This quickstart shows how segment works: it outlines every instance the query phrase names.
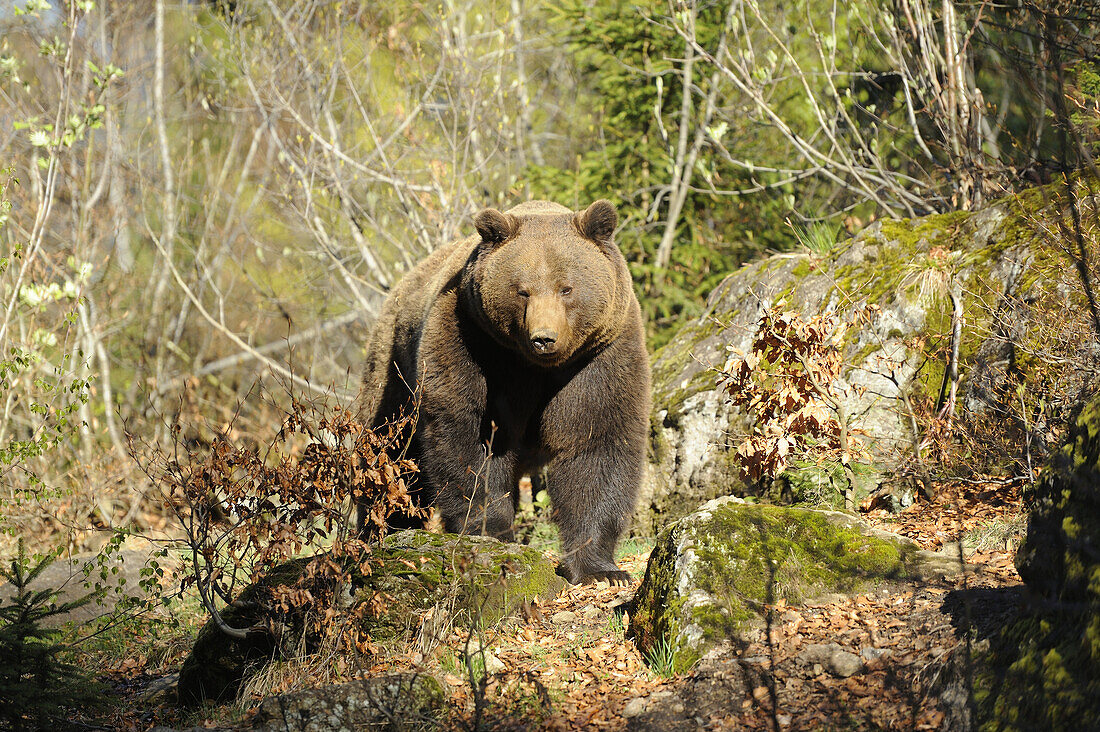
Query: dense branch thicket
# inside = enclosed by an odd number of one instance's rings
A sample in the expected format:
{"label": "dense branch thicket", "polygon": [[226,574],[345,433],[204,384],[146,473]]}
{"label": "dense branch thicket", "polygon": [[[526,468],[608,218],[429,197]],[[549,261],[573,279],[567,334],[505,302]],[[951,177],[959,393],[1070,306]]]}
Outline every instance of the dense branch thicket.
{"label": "dense branch thicket", "polygon": [[[0,19],[0,165],[14,176],[0,262],[0,341],[4,344],[0,425],[5,524],[11,532],[45,524],[69,532],[75,545],[94,545],[90,531],[160,526],[127,450],[127,433],[153,445],[171,444],[166,425],[181,417],[189,441],[210,442],[227,424],[261,442],[271,439],[279,411],[249,392],[256,381],[286,384],[285,410],[294,396],[332,392],[352,398],[365,325],[401,274],[440,243],[469,233],[468,217],[480,207],[542,196],[568,205],[610,196],[620,207],[622,241],[650,326],[651,345],[659,347],[730,269],[770,249],[789,249],[815,231],[853,231],[871,220],[974,207],[1019,187],[1091,166],[1100,138],[1097,0],[1024,0],[1002,3],[861,0],[844,7],[812,1],[733,0],[679,3],[645,0],[629,5],[568,0],[551,9],[521,0],[448,0],[437,5],[257,0],[206,3],[24,2]],[[1086,223],[1075,221],[1064,232],[1085,275],[1092,252]],[[47,460],[44,449],[54,443],[71,447]]]}

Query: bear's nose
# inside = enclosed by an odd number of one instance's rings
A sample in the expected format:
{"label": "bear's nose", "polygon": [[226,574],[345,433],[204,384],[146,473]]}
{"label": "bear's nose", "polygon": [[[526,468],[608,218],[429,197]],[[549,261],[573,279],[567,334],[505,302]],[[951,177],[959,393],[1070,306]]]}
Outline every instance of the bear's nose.
{"label": "bear's nose", "polygon": [[535,351],[542,354],[550,354],[555,351],[556,333],[548,330],[540,330],[532,334],[531,339],[532,346]]}

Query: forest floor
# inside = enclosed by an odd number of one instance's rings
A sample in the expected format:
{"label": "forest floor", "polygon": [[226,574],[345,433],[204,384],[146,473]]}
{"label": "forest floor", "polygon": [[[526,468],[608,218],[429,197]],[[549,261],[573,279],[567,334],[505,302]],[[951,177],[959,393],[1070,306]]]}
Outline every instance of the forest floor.
{"label": "forest floor", "polygon": [[[539,730],[804,729],[821,726],[848,729],[939,729],[951,726],[953,710],[932,690],[946,658],[966,658],[970,641],[996,628],[1021,598],[1021,583],[1012,562],[1024,525],[1018,487],[1003,482],[942,486],[933,502],[920,502],[898,515],[874,510],[863,515],[873,524],[909,537],[928,550],[963,550],[966,566],[960,573],[880,588],[872,592],[804,605],[768,607],[769,624],[723,658],[707,658],[688,674],[670,675],[667,658],[644,659],[626,635],[629,602],[644,575],[649,546],[628,545],[619,562],[635,579],[630,587],[569,586],[555,599],[469,639],[467,631],[455,630],[426,651],[407,647],[388,651],[364,675],[414,670],[432,673],[442,680],[450,696],[446,729]],[[178,669],[184,644],[169,651],[116,657],[100,678],[108,684],[115,711],[108,719],[84,720],[98,728],[146,730],[157,724],[173,726],[232,727],[249,725],[248,705],[214,708],[183,717],[171,703],[170,672]],[[485,650],[472,656],[488,673],[483,687],[471,683],[463,660],[470,656],[470,639]],[[252,698],[303,684],[291,672]]]}

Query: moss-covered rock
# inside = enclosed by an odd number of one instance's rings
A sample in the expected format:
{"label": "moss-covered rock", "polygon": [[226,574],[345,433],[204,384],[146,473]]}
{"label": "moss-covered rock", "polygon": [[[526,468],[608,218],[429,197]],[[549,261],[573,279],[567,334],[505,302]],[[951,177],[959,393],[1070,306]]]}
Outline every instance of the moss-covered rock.
{"label": "moss-covered rock", "polygon": [[1017,555],[1017,566],[1029,589],[1043,599],[1030,603],[1016,619],[990,640],[989,649],[976,657],[973,696],[978,728],[984,730],[1073,730],[1096,729],[1100,721],[1100,398],[1095,398],[1083,408],[1062,448],[1055,454],[1036,487],[1027,496],[1032,507],[1026,540]]}
{"label": "moss-covered rock", "polygon": [[782,299],[806,316],[832,310],[842,317],[864,302],[880,308],[868,324],[851,329],[846,337],[847,381],[857,387],[848,408],[868,435],[877,474],[866,479],[873,488],[913,453],[912,421],[906,403],[938,398],[951,334],[952,305],[943,283],[952,281],[961,294],[965,327],[960,345],[959,424],[1004,425],[1000,438],[976,448],[967,465],[988,470],[1019,455],[1002,455],[1003,445],[1019,444],[1028,428],[1033,455],[1047,426],[1066,419],[1080,404],[1085,369],[1073,366],[1097,361],[1074,329],[1086,320],[1067,315],[1088,312],[1068,249],[1043,232],[1059,231],[1058,217],[1065,214],[1064,187],[1052,186],[1009,197],[981,211],[944,214],[911,220],[881,220],[826,254],[780,254],[752,263],[729,275],[712,293],[703,316],[686,324],[654,358],[650,468],[643,486],[633,530],[637,535],[653,535],[664,525],[719,495],[745,495],[763,489],[741,483],[732,453],[737,436],[751,428],[746,416],[731,406],[717,385],[716,370],[726,365],[730,346],[743,352],[750,347],[762,309]]}
{"label": "moss-covered rock", "polygon": [[[417,631],[424,612],[434,608],[443,612],[432,612],[433,619],[446,618],[449,623],[491,625],[533,599],[545,600],[558,595],[565,581],[555,574],[555,563],[530,547],[504,543],[485,537],[430,534],[424,531],[408,530],[392,534],[375,554],[370,576],[354,575],[352,604],[380,599],[381,612],[370,614],[365,629],[375,640],[406,639]],[[289,617],[272,615],[262,600],[268,588],[295,583],[310,560],[306,558],[286,563],[243,591],[235,603],[221,611],[222,619],[232,628],[281,627],[281,639],[259,629],[244,639],[230,638],[211,620],[202,628],[179,676],[178,695],[181,704],[191,705],[210,700],[219,701],[234,697],[245,679],[287,648],[301,648],[305,613]]]}
{"label": "moss-covered rock", "polygon": [[829,594],[859,591],[887,579],[919,575],[926,567],[926,555],[907,539],[870,528],[845,513],[752,504],[731,496],[708,501],[701,509],[669,526],[658,538],[633,604],[629,632],[646,658],[671,657],[675,671],[687,670],[709,649],[733,641],[762,622],[762,607],[783,600],[793,605]]}
{"label": "moss-covered rock", "polygon": [[1054,454],[1041,479],[1025,497],[1031,508],[1026,538],[1017,554],[1016,564],[1021,576],[1031,589],[1051,599],[1075,602],[1100,603],[1100,398],[1096,398],[1084,407],[1060,450]]}

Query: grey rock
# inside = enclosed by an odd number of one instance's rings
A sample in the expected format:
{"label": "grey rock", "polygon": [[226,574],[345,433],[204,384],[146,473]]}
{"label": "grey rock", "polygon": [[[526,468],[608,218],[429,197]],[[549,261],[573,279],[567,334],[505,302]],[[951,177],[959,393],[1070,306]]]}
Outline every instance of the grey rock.
{"label": "grey rock", "polygon": [[394,674],[308,690],[287,693],[263,699],[253,720],[252,729],[263,732],[284,732],[289,729],[298,732],[343,732],[347,730],[422,730],[435,729],[446,699],[442,685],[434,677],[420,674]]}
{"label": "grey rock", "polygon": [[507,666],[498,658],[493,653],[486,653],[484,661],[487,674],[498,674],[507,670]]}
{"label": "grey rock", "polygon": [[819,664],[836,676],[845,678],[860,672],[863,668],[863,663],[859,656],[844,649],[836,644],[811,644],[802,650],[799,655],[800,659],[807,663],[814,664]]}
{"label": "grey rock", "polygon": [[872,647],[865,647],[860,649],[860,656],[867,661],[872,661],[890,655],[890,649],[884,649]]}
{"label": "grey rock", "polygon": [[[555,573],[555,564],[530,547],[503,543],[486,537],[439,535],[414,529],[391,534],[373,556],[381,563],[367,576],[353,578],[359,590],[354,602],[369,601],[379,592],[387,598],[383,613],[364,616],[365,629],[374,639],[409,639],[417,633],[418,617],[430,613],[435,618],[467,623],[475,617],[488,626],[535,600],[544,602],[557,595],[565,584]],[[229,638],[211,619],[201,631],[179,674],[178,697],[182,705],[196,705],[208,700],[221,701],[234,697],[247,676],[259,671],[285,648],[305,648],[308,652],[318,640],[304,636],[304,613],[275,617],[264,607],[269,586],[295,583],[310,558],[288,562],[242,592],[237,603],[223,611],[222,618],[231,628],[257,628],[244,639]],[[262,628],[269,622],[285,629],[280,643]],[[468,560],[465,571],[456,572],[451,568],[454,556]]]}
{"label": "grey rock", "polygon": [[704,655],[732,641],[759,639],[763,621],[759,608],[782,599],[793,605],[831,595],[846,596],[871,589],[885,580],[925,576],[923,557],[912,541],[869,526],[854,517],[838,512],[753,504],[732,496],[710,501],[697,511],[668,527],[656,540],[644,579],[635,596],[628,633],[645,657],[671,655],[675,672],[687,671]]}
{"label": "grey rock", "polygon": [[[1050,239],[1038,236],[1034,210],[1021,209],[1047,194],[1037,191],[1028,204],[1011,197],[975,213],[957,213],[899,222],[877,222],[825,255],[779,254],[750,264],[728,275],[709,296],[704,314],[686,324],[654,357],[651,463],[645,477],[631,532],[646,537],[714,497],[756,492],[738,478],[733,435],[744,434],[750,426],[748,417],[732,405],[717,384],[715,370],[727,366],[731,347],[746,352],[756,334],[761,310],[781,300],[806,316],[831,311],[849,315],[856,304],[868,302],[880,308],[868,323],[853,330],[846,342],[849,365],[842,380],[856,387],[847,399],[848,413],[861,415],[859,425],[869,436],[874,470],[860,477],[858,490],[870,491],[888,482],[896,509],[913,501],[907,482],[894,478],[900,463],[911,455],[913,437],[899,398],[911,390],[919,365],[933,354],[921,352],[918,343],[939,342],[945,335],[951,307],[947,297],[922,297],[914,275],[933,250],[951,252],[958,267],[954,277],[965,292],[988,292],[984,299],[964,298],[967,347],[958,401],[959,419],[992,419],[998,416],[998,390],[1011,377],[1006,365],[1012,352],[1029,351],[1028,340],[1051,320],[1050,308],[1072,307],[1067,283],[1074,277],[1072,264]],[[1051,409],[1067,416],[1078,406],[1088,369],[1067,366],[1054,374]],[[788,469],[771,491],[834,495],[838,486],[821,469]],[[1082,344],[1082,362],[1099,360]],[[923,391],[937,390],[938,384],[920,384]],[[1052,281],[1049,272],[1061,273]]]}
{"label": "grey rock", "polygon": [[576,613],[569,611],[560,611],[551,616],[551,622],[556,625],[568,624],[576,621],[577,617]]}
{"label": "grey rock", "polygon": [[163,703],[174,702],[176,695],[176,687],[179,677],[179,673],[172,673],[150,681],[141,692],[140,697],[143,702],[151,706],[157,706]]}
{"label": "grey rock", "polygon": [[637,717],[646,711],[647,701],[644,697],[636,697],[628,702],[624,708],[622,713],[622,717],[629,718]]}
{"label": "grey rock", "polygon": [[466,656],[474,663],[483,663],[485,672],[491,675],[504,671],[506,667],[504,663],[488,649],[482,647],[478,640],[472,640],[466,649]]}

